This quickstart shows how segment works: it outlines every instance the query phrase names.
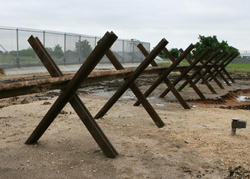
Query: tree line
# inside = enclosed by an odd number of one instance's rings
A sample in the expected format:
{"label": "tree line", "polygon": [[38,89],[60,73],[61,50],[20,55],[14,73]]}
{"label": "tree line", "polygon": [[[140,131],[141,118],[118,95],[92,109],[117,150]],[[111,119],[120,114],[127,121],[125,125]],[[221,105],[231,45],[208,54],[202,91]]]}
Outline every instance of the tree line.
{"label": "tree line", "polygon": [[[88,41],[86,40],[79,41],[75,43],[75,49],[73,50],[66,50],[66,54],[67,56],[71,56],[80,57],[81,59],[85,58],[89,55],[92,50],[92,48]],[[46,49],[51,56],[56,58],[59,59],[64,57],[64,53],[63,48],[60,44],[56,44],[53,48],[49,47],[46,47]],[[35,52],[34,51],[31,47],[26,48],[28,49],[23,49],[18,51],[18,55],[22,57],[31,57],[35,58],[36,56]],[[17,51],[14,50],[9,52],[5,51],[6,52],[0,51],[0,54],[5,55],[10,55],[15,56],[17,55]]]}
{"label": "tree line", "polygon": [[[219,49],[226,52],[231,53],[235,53],[239,55],[240,54],[238,49],[234,47],[229,45],[227,41],[222,40],[221,42],[218,41],[217,36],[205,36],[199,35],[198,40],[199,38],[199,41],[195,43],[195,47],[198,54],[202,53],[208,46],[210,49],[210,53],[212,53]],[[180,54],[180,52],[178,48],[172,48],[169,50],[173,57],[178,58]],[[160,57],[164,58],[168,58],[162,51],[160,54]]]}

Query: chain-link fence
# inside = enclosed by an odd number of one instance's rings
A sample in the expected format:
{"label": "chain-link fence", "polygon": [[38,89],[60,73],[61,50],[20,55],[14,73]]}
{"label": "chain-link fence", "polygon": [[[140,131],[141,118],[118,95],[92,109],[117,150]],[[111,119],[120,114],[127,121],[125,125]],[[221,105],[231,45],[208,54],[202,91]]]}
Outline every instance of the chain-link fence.
{"label": "chain-link fence", "polygon": [[[47,31],[16,28],[6,28],[0,27],[0,68],[19,68],[33,66],[41,66],[42,64],[29,44],[27,40],[32,35],[38,37],[54,60],[58,65],[63,65],[65,66],[73,64],[82,64],[83,62],[94,48],[100,39],[100,37],[82,35],[80,34],[75,34],[56,32]],[[137,40],[130,40],[118,39],[113,45],[111,49],[116,57],[122,63],[137,63],[142,61],[144,57],[137,47],[138,43],[142,43],[147,50],[150,51],[150,43],[145,42],[141,42]],[[109,63],[109,61],[105,55],[100,63]]]}

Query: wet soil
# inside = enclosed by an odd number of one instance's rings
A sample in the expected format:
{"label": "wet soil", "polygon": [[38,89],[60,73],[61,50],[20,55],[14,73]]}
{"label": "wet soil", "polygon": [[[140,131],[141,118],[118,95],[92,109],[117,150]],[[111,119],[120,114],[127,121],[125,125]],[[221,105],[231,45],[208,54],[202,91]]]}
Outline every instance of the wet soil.
{"label": "wet soil", "polygon": [[250,171],[245,169],[244,167],[240,166],[237,167],[233,169],[230,167],[229,166],[229,171],[230,173],[228,177],[225,179],[249,179],[250,177]]}
{"label": "wet soil", "polygon": [[216,99],[197,100],[187,100],[190,102],[201,105],[209,107],[215,107],[225,109],[237,109],[250,110],[250,102],[249,98],[250,94],[250,89],[236,89],[238,90],[230,91],[226,94],[216,98]]}

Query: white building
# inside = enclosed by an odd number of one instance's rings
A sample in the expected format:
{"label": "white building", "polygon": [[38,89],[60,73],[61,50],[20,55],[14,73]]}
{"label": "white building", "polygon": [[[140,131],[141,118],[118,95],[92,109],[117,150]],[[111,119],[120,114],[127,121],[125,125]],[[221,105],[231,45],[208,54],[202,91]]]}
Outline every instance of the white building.
{"label": "white building", "polygon": [[241,58],[250,58],[250,50],[241,50],[240,53]]}

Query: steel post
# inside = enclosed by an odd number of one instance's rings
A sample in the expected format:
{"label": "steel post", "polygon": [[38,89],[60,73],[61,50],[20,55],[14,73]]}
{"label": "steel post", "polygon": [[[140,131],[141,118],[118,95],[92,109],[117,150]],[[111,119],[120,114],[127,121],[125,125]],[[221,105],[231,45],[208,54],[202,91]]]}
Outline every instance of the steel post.
{"label": "steel post", "polygon": [[19,32],[17,28],[16,30],[16,43],[17,47],[16,60],[17,68],[20,68],[20,64],[19,53]]}
{"label": "steel post", "polygon": [[64,35],[64,56],[63,61],[65,67],[66,65],[66,32]]}

